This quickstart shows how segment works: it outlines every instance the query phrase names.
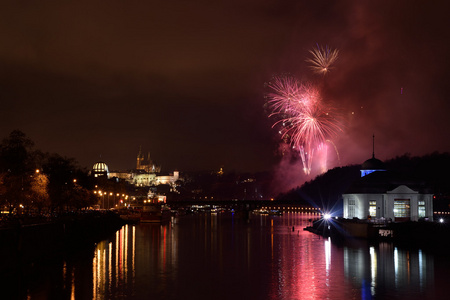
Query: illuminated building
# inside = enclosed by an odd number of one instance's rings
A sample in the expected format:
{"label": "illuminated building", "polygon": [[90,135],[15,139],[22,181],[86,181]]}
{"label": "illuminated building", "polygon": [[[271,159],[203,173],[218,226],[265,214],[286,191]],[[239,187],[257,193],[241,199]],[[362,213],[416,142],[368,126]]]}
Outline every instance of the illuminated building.
{"label": "illuminated building", "polygon": [[91,174],[95,177],[104,177],[109,178],[109,170],[107,165],[103,162],[98,162],[93,165],[93,166]]}
{"label": "illuminated building", "polygon": [[131,183],[137,186],[148,186],[152,185],[156,182],[156,178],[158,177],[156,173],[151,173],[141,170],[137,170],[131,174],[131,179],[130,183]]}
{"label": "illuminated building", "polygon": [[94,164],[91,172],[91,176],[98,177],[114,178],[117,180],[123,180],[135,186],[154,186],[162,184],[167,184],[173,186],[178,179],[180,179],[178,170],[170,174],[160,174],[161,167],[155,164],[150,158],[150,153],[148,153],[147,159],[144,159],[140,148],[137,159],[136,169],[124,171],[113,171],[109,172],[108,167],[105,162],[98,162]]}
{"label": "illuminated building", "polygon": [[145,159],[140,147],[140,149],[137,158],[136,170],[143,170],[148,173],[158,173],[161,171],[161,167],[157,165],[152,161],[150,156],[150,152],[149,151],[146,159]]}
{"label": "illuminated building", "polygon": [[343,196],[343,204],[344,218],[373,219],[399,221],[404,221],[433,220],[433,195],[429,190],[425,183],[416,179],[411,179],[399,174],[385,170],[381,162],[372,157],[372,159],[367,160],[362,166],[360,179],[353,183]]}

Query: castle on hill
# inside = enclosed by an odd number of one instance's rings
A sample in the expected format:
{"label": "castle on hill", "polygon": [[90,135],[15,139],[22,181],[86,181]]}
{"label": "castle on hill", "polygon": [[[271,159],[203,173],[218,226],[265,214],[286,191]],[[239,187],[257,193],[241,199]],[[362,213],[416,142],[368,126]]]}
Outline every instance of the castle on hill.
{"label": "castle on hill", "polygon": [[176,170],[169,174],[161,174],[161,165],[157,165],[151,158],[149,151],[146,157],[144,156],[140,147],[137,157],[135,169],[123,171],[110,171],[106,163],[101,161],[95,163],[91,171],[91,175],[97,178],[103,177],[109,179],[123,180],[133,185],[141,187],[148,186],[154,186],[162,184],[168,184],[173,186],[178,179],[179,181],[179,171]]}

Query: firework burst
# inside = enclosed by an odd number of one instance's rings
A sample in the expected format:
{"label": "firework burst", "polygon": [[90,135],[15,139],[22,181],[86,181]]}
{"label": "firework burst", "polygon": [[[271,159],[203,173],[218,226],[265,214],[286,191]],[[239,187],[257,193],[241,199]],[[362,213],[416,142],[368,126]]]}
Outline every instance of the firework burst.
{"label": "firework burst", "polygon": [[273,82],[267,85],[272,90],[268,95],[268,99],[267,104],[271,112],[268,116],[276,119],[273,127],[279,127],[279,131],[282,140],[287,141],[292,147],[298,151],[302,160],[305,174],[310,174],[315,149],[324,144],[326,140],[333,136],[340,130],[339,123],[334,116],[334,111],[332,107],[324,104],[317,89],[310,85],[302,83],[292,77],[282,77],[280,78],[275,78]]}
{"label": "firework burst", "polygon": [[317,49],[310,50],[309,52],[312,54],[313,58],[305,60],[313,65],[310,66],[315,73],[325,75],[328,73],[331,68],[331,65],[337,60],[339,51],[336,49],[332,50],[327,46],[324,48],[317,45]]}

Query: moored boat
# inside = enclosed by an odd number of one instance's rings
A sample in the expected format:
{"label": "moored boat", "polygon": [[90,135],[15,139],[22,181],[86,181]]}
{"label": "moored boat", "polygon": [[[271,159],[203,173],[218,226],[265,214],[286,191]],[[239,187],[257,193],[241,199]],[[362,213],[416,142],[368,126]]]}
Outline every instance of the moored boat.
{"label": "moored boat", "polygon": [[281,215],[283,214],[282,211],[273,209],[274,210],[269,210],[269,215]]}
{"label": "moored boat", "polygon": [[118,212],[120,218],[128,223],[138,223],[140,222],[141,214],[141,210],[129,209],[123,208],[125,209],[120,209]]}
{"label": "moored boat", "polygon": [[170,221],[171,216],[171,212],[170,208],[166,205],[164,204],[152,203],[148,203],[143,205],[140,218],[140,222],[143,223],[157,223],[166,222]]}
{"label": "moored boat", "polygon": [[269,214],[269,211],[266,209],[256,209],[258,210],[253,210],[253,213],[260,214],[266,215],[264,214]]}

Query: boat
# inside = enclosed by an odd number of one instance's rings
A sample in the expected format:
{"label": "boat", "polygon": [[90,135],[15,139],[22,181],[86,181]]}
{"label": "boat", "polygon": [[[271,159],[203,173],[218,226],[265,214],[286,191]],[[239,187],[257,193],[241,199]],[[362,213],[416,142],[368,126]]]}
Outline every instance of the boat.
{"label": "boat", "polygon": [[264,208],[260,209],[254,210],[252,211],[257,214],[261,214],[264,215],[269,214],[269,211],[267,209],[263,209]]}
{"label": "boat", "polygon": [[141,218],[141,214],[139,213],[129,213],[127,214],[120,214],[119,216],[120,218],[128,223],[139,223]]}
{"label": "boat", "polygon": [[262,215],[281,215],[283,214],[282,211],[274,209],[269,210],[267,209],[261,208],[263,209],[253,210],[254,213]]}
{"label": "boat", "polygon": [[143,223],[158,223],[169,222],[171,218],[171,212],[170,208],[166,205],[164,204],[152,203],[148,203],[143,205],[140,218],[140,222]]}
{"label": "boat", "polygon": [[131,224],[138,223],[139,223],[141,218],[141,211],[139,210],[123,208],[123,209],[118,210],[118,213],[120,218],[128,223],[133,223]]}
{"label": "boat", "polygon": [[269,215],[281,215],[283,214],[282,211],[273,209],[269,211]]}

